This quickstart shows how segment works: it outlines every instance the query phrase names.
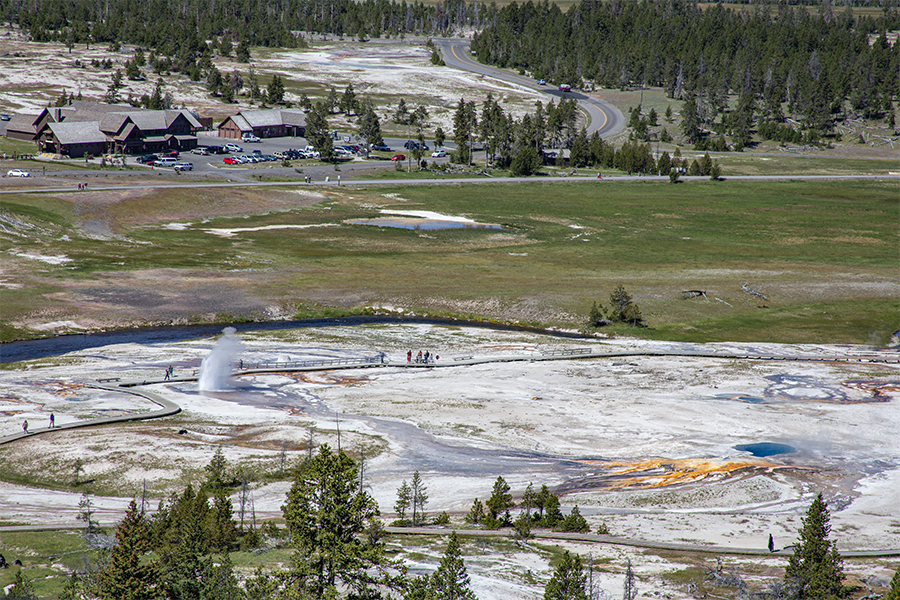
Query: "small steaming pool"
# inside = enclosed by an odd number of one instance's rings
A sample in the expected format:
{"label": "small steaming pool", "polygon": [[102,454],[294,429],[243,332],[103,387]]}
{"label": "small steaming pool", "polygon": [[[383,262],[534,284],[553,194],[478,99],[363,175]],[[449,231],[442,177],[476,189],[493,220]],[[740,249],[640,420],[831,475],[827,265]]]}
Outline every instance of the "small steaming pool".
{"label": "small steaming pool", "polygon": [[785,444],[769,442],[762,442],[760,443],[736,445],[734,448],[739,451],[750,452],[753,456],[760,457],[765,457],[783,454],[795,453],[797,449],[792,446]]}
{"label": "small steaming pool", "polygon": [[403,217],[381,217],[370,219],[360,219],[347,222],[354,225],[364,225],[381,227],[396,228],[411,230],[439,230],[465,228],[480,229],[502,230],[503,226],[471,222]]}

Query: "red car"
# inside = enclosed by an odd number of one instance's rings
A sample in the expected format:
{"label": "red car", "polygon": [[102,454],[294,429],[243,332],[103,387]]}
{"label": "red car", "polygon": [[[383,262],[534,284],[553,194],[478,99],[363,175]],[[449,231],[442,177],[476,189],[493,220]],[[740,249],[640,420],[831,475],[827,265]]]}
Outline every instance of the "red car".
{"label": "red car", "polygon": [[231,156],[227,156],[223,159],[224,164],[235,165],[241,164],[240,161],[235,158]]}
{"label": "red car", "polygon": [[392,156],[390,160],[393,161],[402,161],[406,159],[405,155],[401,154],[397,154],[393,156]]}

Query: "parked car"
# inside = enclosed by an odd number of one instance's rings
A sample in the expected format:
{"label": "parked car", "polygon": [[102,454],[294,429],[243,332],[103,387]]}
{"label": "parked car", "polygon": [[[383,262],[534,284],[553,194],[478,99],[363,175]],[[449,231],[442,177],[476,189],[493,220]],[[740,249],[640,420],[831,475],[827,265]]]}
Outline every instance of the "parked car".
{"label": "parked car", "polygon": [[7,172],[7,177],[30,177],[30,173],[21,169],[12,169]]}
{"label": "parked car", "polygon": [[189,162],[179,162],[174,165],[174,171],[193,171],[193,164]]}
{"label": "parked car", "polygon": [[226,156],[226,157],[222,159],[225,164],[233,165],[240,164],[240,162],[237,158],[229,156]]}
{"label": "parked car", "polygon": [[[404,145],[405,148],[410,150],[419,149],[420,145],[418,141],[408,140]],[[421,148],[422,150],[427,151],[430,149],[426,143],[422,143]]]}
{"label": "parked car", "polygon": [[220,145],[211,145],[206,148],[210,154],[227,154],[228,150],[224,146]]}
{"label": "parked car", "polygon": [[257,143],[262,142],[260,138],[252,134],[242,134],[241,141],[245,143]]}
{"label": "parked car", "polygon": [[406,156],[403,154],[397,154],[393,156],[392,156],[390,160],[393,161],[402,161],[406,159]]}
{"label": "parked car", "polygon": [[390,147],[384,144],[374,144],[370,145],[370,150],[375,151],[388,152],[392,151]]}
{"label": "parked car", "polygon": [[444,157],[448,156],[447,155],[446,151],[442,149],[438,149],[438,150],[433,151],[431,156],[435,158]]}
{"label": "parked car", "polygon": [[0,120],[5,121],[9,121],[11,117],[9,116],[11,115],[7,114],[3,113],[5,114],[0,114]]}
{"label": "parked car", "polygon": [[179,154],[179,152],[175,150],[170,150],[172,151],[168,151],[160,153],[159,156],[161,158],[178,158]]}
{"label": "parked car", "polygon": [[190,151],[194,154],[199,155],[209,155],[210,151],[209,147],[198,147],[200,146],[194,148]]}
{"label": "parked car", "polygon": [[161,157],[152,163],[153,165],[159,167],[172,167],[178,162],[177,158],[173,157]]}
{"label": "parked car", "polygon": [[152,163],[160,157],[154,154],[145,154],[137,157],[136,161],[141,164],[148,164]]}
{"label": "parked car", "polygon": [[228,152],[243,152],[243,148],[233,143],[228,143],[224,146]]}

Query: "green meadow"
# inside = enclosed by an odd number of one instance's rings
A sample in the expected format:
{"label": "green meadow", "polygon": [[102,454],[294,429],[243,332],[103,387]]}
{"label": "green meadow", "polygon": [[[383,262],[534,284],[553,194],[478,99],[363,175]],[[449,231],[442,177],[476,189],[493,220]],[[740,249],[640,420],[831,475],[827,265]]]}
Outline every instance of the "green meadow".
{"label": "green meadow", "polygon": [[[121,280],[123,276],[167,269],[167,277],[217,275],[236,288],[288,309],[303,306],[304,315],[350,313],[375,305],[389,305],[427,314],[581,329],[593,301],[605,303],[614,286],[624,285],[643,311],[647,329],[611,328],[613,333],[682,340],[755,340],[797,342],[881,343],[898,327],[898,217],[900,210],[896,182],[662,182],[632,183],[543,183],[415,186],[397,188],[322,190],[319,199],[292,202],[289,190],[157,190],[90,209],[50,195],[6,196],[2,212],[22,225],[1,237],[4,252],[64,255],[71,261],[53,265],[18,258],[1,296],[5,339],[23,335],[16,323],[38,309],[77,317],[78,308],[66,301],[65,291],[71,284]],[[464,217],[504,229],[407,230],[351,224],[353,220],[380,216],[379,210],[424,210]],[[82,234],[84,223],[100,220],[110,233],[104,238]],[[209,232],[213,229],[243,229],[226,238]],[[706,296],[683,299],[684,290],[702,290]],[[174,220],[185,222],[183,230],[162,226]],[[26,287],[9,286],[16,281],[29,281]]]}

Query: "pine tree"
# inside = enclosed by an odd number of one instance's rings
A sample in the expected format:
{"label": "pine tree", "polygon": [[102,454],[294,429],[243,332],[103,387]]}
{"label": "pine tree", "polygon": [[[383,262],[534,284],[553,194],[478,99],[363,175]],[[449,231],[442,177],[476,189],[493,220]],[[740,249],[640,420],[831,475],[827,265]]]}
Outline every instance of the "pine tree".
{"label": "pine tree", "polygon": [[283,81],[279,75],[275,74],[272,79],[268,87],[268,98],[270,103],[275,104],[283,104],[285,91]]}
{"label": "pine tree", "polygon": [[306,132],[306,137],[320,154],[320,159],[326,162],[332,161],[334,157],[333,140],[330,135],[329,126],[327,119],[327,109],[322,101],[316,103],[307,115]]}
{"label": "pine tree", "polygon": [[849,589],[843,585],[842,559],[837,552],[836,545],[827,539],[830,531],[830,518],[826,503],[820,493],[811,505],[803,519],[798,542],[785,570],[784,581],[790,598],[797,600],[841,600],[849,597]]}
{"label": "pine tree", "polygon": [[151,110],[161,110],[165,108],[162,90],[163,82],[162,78],[159,78],[155,86],[154,91],[148,102],[148,108]]}
{"label": "pine tree", "polygon": [[327,444],[321,446],[318,453],[299,471],[289,493],[287,503],[281,507],[296,550],[292,577],[300,597],[324,598],[336,593],[337,589],[346,587],[358,592],[380,584],[389,584],[393,581],[385,570],[394,564],[385,555],[384,543],[364,534],[378,514],[377,504],[359,485],[357,463],[342,451],[334,454]]}
{"label": "pine tree", "polygon": [[211,557],[207,557],[203,562],[203,577],[199,600],[234,600],[242,597],[242,592],[235,575],[233,565],[227,553],[225,553],[219,564],[214,563]]}
{"label": "pine tree", "polygon": [[411,496],[412,518],[413,526],[418,525],[423,523],[425,519],[425,512],[424,508],[428,499],[427,492],[427,488],[424,484],[418,471],[414,472],[411,483]]}
{"label": "pine tree", "polygon": [[238,61],[242,63],[248,63],[250,60],[250,52],[248,43],[246,39],[242,37],[236,50],[236,56]]}
{"label": "pine tree", "polygon": [[334,113],[336,108],[338,104],[338,99],[336,89],[332,86],[329,91],[329,93],[325,101],[325,105],[328,109],[328,113],[330,114]]}
{"label": "pine tree", "polygon": [[565,551],[560,563],[556,568],[552,577],[545,587],[544,600],[588,600],[587,594],[585,590],[586,577],[583,571],[583,564],[580,556]]}
{"label": "pine tree", "polygon": [[591,157],[589,144],[585,129],[583,127],[576,135],[572,143],[570,154],[570,165],[574,168],[580,168],[586,166],[589,162]]}
{"label": "pine tree", "polygon": [[576,505],[563,520],[558,529],[564,532],[587,533],[590,529],[589,525],[580,512]]}
{"label": "pine tree", "polygon": [[889,585],[889,589],[883,600],[900,600],[900,565],[891,580]]}
{"label": "pine tree", "polygon": [[438,568],[430,578],[427,597],[430,600],[476,600],[476,597],[469,587],[470,582],[462,556],[458,537],[455,531],[450,534],[445,551]]}
{"label": "pine tree", "polygon": [[60,596],[60,600],[81,600],[84,596],[85,590],[81,579],[78,575],[76,571],[73,570],[69,578],[67,579],[66,584]]}
{"label": "pine tree", "polygon": [[538,508],[538,494],[534,491],[533,484],[529,483],[522,497],[522,500],[519,506],[525,511],[525,515],[529,520],[531,517],[531,510]]}
{"label": "pine tree", "polygon": [[636,585],[636,580],[630,559],[627,559],[626,566],[625,579],[623,589],[623,600],[633,600],[637,597],[638,591]]}
{"label": "pine tree", "polygon": [[404,479],[397,491],[397,500],[395,504],[395,511],[397,512],[399,520],[401,521],[405,520],[406,511],[410,506],[412,494],[411,490],[405,479]]}
{"label": "pine tree", "polygon": [[13,583],[5,597],[10,600],[37,600],[32,582],[24,573],[21,566],[17,571],[14,577]]}
{"label": "pine tree", "polygon": [[358,106],[358,102],[353,87],[352,83],[347,86],[340,100],[340,110],[348,115],[355,113]]}
{"label": "pine tree", "polygon": [[223,84],[223,78],[220,71],[213,65],[209,70],[207,77],[207,88],[212,95],[218,95]]}
{"label": "pine tree", "polygon": [[511,173],[515,176],[528,176],[537,172],[541,166],[540,158],[532,146],[526,146],[519,151],[514,157],[510,166]]}
{"label": "pine tree", "polygon": [[465,518],[466,522],[473,524],[478,524],[483,521],[485,515],[483,503],[477,498],[473,502],[472,506],[468,514]]}
{"label": "pine tree", "polygon": [[195,494],[192,486],[188,485],[182,493],[171,501],[169,505],[158,512],[154,521],[154,527],[158,540],[156,546],[160,556],[159,564],[162,571],[162,583],[169,598],[183,600],[199,598],[203,574],[203,557],[209,550],[208,531],[208,524],[210,517],[208,498],[202,489]]}
{"label": "pine tree", "polygon": [[544,512],[540,521],[542,526],[552,528],[556,527],[564,518],[560,508],[559,498],[555,495],[549,492],[544,502],[543,507]]}
{"label": "pine tree", "polygon": [[97,579],[98,594],[102,598],[110,600],[142,600],[155,598],[158,576],[155,566],[151,564],[141,564],[143,555],[150,549],[147,537],[148,531],[143,515],[138,509],[136,501],[132,500],[122,521],[116,529],[116,544],[111,551],[108,563]]}
{"label": "pine tree", "polygon": [[707,151],[701,158],[699,162],[700,171],[700,175],[709,176],[712,170],[713,162]]}
{"label": "pine tree", "polygon": [[233,515],[233,508],[231,500],[225,488],[217,488],[214,493],[212,510],[208,512],[207,538],[210,548],[226,552],[235,544],[237,537],[237,527]]}
{"label": "pine tree", "polygon": [[405,585],[405,592],[403,596],[403,600],[429,600],[428,596],[430,579],[426,576],[419,576],[407,581]]}
{"label": "pine tree", "polygon": [[634,302],[630,294],[625,290],[624,286],[618,285],[610,295],[610,306],[609,317],[611,321],[627,323],[636,326],[640,326],[643,324],[641,312],[639,308]]}
{"label": "pine tree", "polygon": [[110,84],[108,87],[105,97],[105,102],[108,104],[114,104],[119,102],[120,98],[119,91],[123,86],[121,70],[116,70],[112,75]]}
{"label": "pine tree", "polygon": [[509,523],[509,510],[515,506],[510,491],[510,487],[500,475],[494,483],[491,497],[487,500],[486,504],[489,514],[489,521],[486,519],[486,524],[490,527],[496,528]]}
{"label": "pine tree", "polygon": [[471,146],[475,129],[477,125],[475,103],[466,101],[461,97],[453,118],[453,139],[457,146],[457,152],[454,153],[453,160],[458,163],[469,164],[471,161]]}

